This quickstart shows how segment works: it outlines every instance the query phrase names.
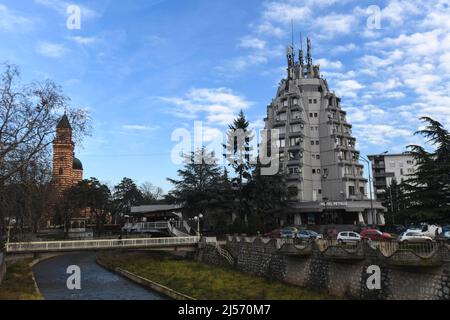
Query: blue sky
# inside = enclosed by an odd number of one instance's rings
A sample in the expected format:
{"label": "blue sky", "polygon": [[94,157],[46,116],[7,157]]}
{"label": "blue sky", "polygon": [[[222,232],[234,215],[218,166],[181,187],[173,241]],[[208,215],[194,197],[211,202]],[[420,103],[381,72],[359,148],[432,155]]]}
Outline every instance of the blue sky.
{"label": "blue sky", "polygon": [[[277,85],[286,72],[285,46],[291,41],[291,18],[295,26],[295,42],[298,47],[300,31],[312,38],[314,62],[320,63],[322,72],[332,89],[340,96],[363,155],[388,151],[401,152],[407,144],[423,142],[412,134],[421,126],[418,117],[428,114],[450,126],[450,1],[409,1],[394,0],[378,1],[290,0],[278,1],[234,0],[218,1],[212,0],[166,1],[161,0],[109,1],[16,0],[0,2],[0,61],[7,61],[20,67],[25,81],[49,78],[60,84],[75,106],[87,108],[92,116],[93,133],[77,149],[77,155],[84,163],[86,177],[94,176],[113,185],[126,175],[140,183],[149,181],[167,191],[171,188],[165,177],[176,177],[177,166],[171,161],[171,151],[177,143],[171,140],[172,131],[183,127],[193,132],[194,121],[202,121],[204,139],[208,142],[226,130],[226,125],[242,108],[256,128],[261,127],[266,108],[275,94]],[[69,4],[81,7],[81,29],[69,30],[66,23],[69,15],[66,11]],[[375,11],[367,8],[374,4],[380,8],[380,29],[369,28],[367,22]]]}

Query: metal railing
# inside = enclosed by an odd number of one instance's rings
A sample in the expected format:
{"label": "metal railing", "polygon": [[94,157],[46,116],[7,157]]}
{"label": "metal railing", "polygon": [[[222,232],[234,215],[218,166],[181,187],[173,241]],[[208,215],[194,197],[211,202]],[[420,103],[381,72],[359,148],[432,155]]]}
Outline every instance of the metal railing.
{"label": "metal railing", "polygon": [[90,240],[68,241],[29,242],[9,243],[6,246],[6,252],[10,253],[31,252],[43,252],[58,251],[77,250],[100,249],[129,248],[137,248],[160,247],[171,246],[194,245],[199,242],[199,238],[195,236],[193,237],[183,237],[161,238],[147,238],[125,239],[103,240]]}

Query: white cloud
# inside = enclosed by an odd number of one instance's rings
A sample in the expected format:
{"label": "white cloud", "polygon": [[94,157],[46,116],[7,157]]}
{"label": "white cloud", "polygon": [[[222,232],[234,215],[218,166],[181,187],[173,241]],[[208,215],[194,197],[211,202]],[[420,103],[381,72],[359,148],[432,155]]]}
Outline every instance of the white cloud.
{"label": "white cloud", "polygon": [[122,128],[126,130],[133,131],[152,131],[157,130],[161,127],[157,126],[156,126],[138,125],[123,125]]}
{"label": "white cloud", "polygon": [[42,5],[51,9],[55,11],[59,14],[64,16],[68,16],[67,12],[67,8],[72,5],[76,5],[80,7],[81,15],[81,19],[88,19],[97,18],[101,15],[100,14],[94,10],[86,6],[73,3],[62,0],[35,0],[36,3]]}
{"label": "white cloud", "polygon": [[264,23],[259,24],[256,28],[256,32],[259,34],[263,34],[267,36],[272,36],[277,38],[281,38],[285,35],[285,31],[281,28],[280,27],[276,27],[271,23],[267,21],[262,22]]}
{"label": "white cloud", "polygon": [[255,37],[246,36],[246,37],[240,39],[240,41],[239,46],[243,48],[262,49],[264,49],[266,45],[266,42],[262,40]]}
{"label": "white cloud", "polygon": [[6,5],[0,4],[0,31],[9,31],[7,32],[16,31],[24,31],[28,30],[32,27],[33,21],[29,18],[21,16],[10,10]]}
{"label": "white cloud", "polygon": [[320,68],[331,69],[342,69],[343,65],[342,65],[341,61],[331,61],[325,58],[321,58],[323,59],[317,59],[315,60],[317,64],[318,64],[322,67]]}
{"label": "white cloud", "polygon": [[235,93],[231,89],[225,88],[201,88],[199,89],[192,89],[185,94],[184,98],[174,97],[160,97],[161,100],[178,107],[178,109],[173,109],[173,106],[169,106],[167,111],[172,114],[178,117],[180,116],[185,118],[196,119],[202,118],[209,123],[213,123],[217,125],[228,125],[235,117],[240,110],[246,109],[253,104],[245,98]]}
{"label": "white cloud", "polygon": [[94,37],[73,36],[72,36],[70,37],[68,37],[68,39],[77,43],[77,44],[84,45],[89,45],[94,43],[98,41],[98,38]]}
{"label": "white cloud", "polygon": [[265,10],[263,13],[263,18],[272,21],[280,23],[289,23],[293,20],[294,22],[298,22],[309,18],[311,14],[310,8],[306,6],[301,6],[293,5],[288,3],[280,2],[271,2],[265,4]]}
{"label": "white cloud", "polygon": [[364,85],[355,80],[343,80],[338,82],[336,87],[336,91],[340,96],[345,97],[356,98],[357,94],[357,92],[365,87]]}
{"label": "white cloud", "polygon": [[38,53],[47,57],[53,58],[57,58],[63,56],[67,51],[67,50],[63,45],[55,43],[43,42],[38,45],[37,50]]}

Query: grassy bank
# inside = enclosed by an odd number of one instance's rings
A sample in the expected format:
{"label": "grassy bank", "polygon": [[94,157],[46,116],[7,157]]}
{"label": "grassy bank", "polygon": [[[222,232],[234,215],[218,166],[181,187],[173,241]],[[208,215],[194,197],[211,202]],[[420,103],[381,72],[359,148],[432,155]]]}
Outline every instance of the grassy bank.
{"label": "grassy bank", "polygon": [[12,265],[8,267],[6,275],[0,287],[0,300],[40,300],[44,298],[36,291],[35,286],[33,279],[32,273],[32,269],[30,266],[32,259],[27,259],[16,262]]}
{"label": "grassy bank", "polygon": [[197,299],[208,300],[254,300],[258,299],[269,300],[307,300],[330,299],[329,296],[312,292],[308,290],[276,281],[271,281],[264,278],[243,273],[227,268],[217,267],[188,260],[177,259],[161,254],[137,253],[103,254],[97,256],[101,261],[112,267],[118,267],[168,287],[172,289]]}

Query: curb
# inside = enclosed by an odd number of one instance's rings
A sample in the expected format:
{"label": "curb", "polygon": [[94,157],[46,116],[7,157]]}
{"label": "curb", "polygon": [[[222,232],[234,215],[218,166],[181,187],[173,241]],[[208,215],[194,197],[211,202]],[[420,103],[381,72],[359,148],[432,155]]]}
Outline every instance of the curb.
{"label": "curb", "polygon": [[139,285],[143,286],[156,292],[164,295],[175,300],[197,300],[197,299],[176,291],[172,289],[160,284],[135,274],[123,269],[111,267],[102,262],[97,258],[96,260],[97,264],[106,269],[116,273]]}

